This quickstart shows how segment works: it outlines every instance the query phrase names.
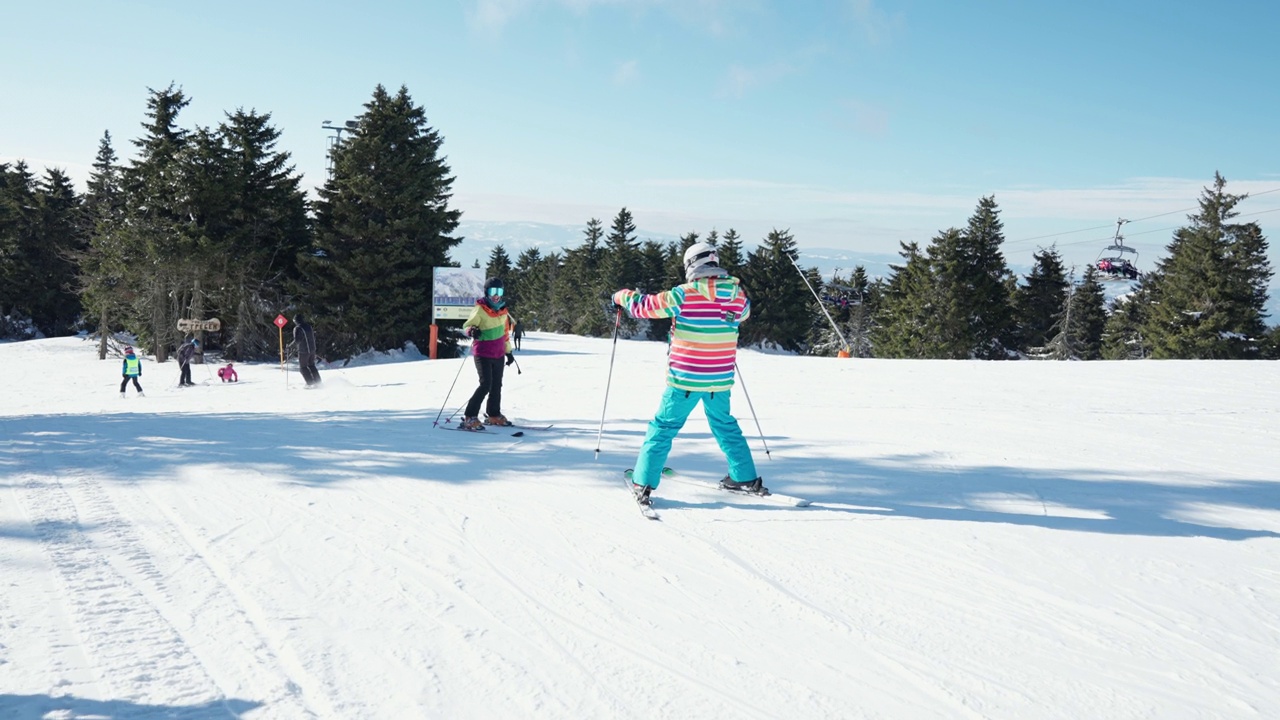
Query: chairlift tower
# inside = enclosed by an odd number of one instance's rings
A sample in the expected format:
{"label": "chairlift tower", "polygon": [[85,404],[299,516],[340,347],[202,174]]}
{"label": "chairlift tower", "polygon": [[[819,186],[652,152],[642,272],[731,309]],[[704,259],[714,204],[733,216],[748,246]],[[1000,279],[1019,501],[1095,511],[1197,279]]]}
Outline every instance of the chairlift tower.
{"label": "chairlift tower", "polygon": [[333,132],[329,137],[327,170],[329,178],[332,178],[334,166],[333,161],[334,150],[342,143],[342,132],[353,132],[358,129],[358,122],[354,120],[345,121],[342,126],[334,125],[329,119],[322,122],[322,129],[326,129]]}

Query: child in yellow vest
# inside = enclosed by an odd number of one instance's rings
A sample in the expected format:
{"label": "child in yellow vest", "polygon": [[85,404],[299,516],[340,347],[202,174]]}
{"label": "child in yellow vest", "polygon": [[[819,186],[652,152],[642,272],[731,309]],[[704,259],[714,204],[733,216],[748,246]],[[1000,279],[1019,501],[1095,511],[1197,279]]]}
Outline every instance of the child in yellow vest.
{"label": "child in yellow vest", "polygon": [[123,379],[120,388],[120,394],[121,398],[125,397],[128,384],[131,380],[140,397],[145,397],[144,393],[139,381],[142,371],[141,361],[135,354],[134,349],[130,346],[125,346],[125,356],[122,368],[122,375]]}

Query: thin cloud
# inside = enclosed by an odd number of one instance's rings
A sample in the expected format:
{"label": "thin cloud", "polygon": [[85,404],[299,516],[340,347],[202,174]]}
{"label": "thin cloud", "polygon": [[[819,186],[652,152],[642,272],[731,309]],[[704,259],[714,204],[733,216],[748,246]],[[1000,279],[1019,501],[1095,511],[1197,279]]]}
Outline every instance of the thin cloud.
{"label": "thin cloud", "polygon": [[534,0],[475,0],[469,18],[473,27],[483,31],[495,32],[503,29],[509,22],[534,4]]}
{"label": "thin cloud", "polygon": [[633,59],[620,63],[613,75],[613,81],[615,85],[627,85],[637,80],[640,74],[639,72],[638,61]]}
{"label": "thin cloud", "polygon": [[775,62],[760,67],[750,68],[736,64],[729,67],[724,81],[718,94],[739,99],[754,89],[772,84],[795,72],[795,68],[790,63],[784,62]]}
{"label": "thin cloud", "polygon": [[849,5],[854,19],[865,35],[869,43],[873,45],[881,45],[888,44],[901,27],[903,23],[902,16],[897,14],[891,15],[876,7],[874,0],[849,0]]}
{"label": "thin cloud", "polygon": [[846,122],[858,133],[872,137],[881,138],[889,135],[890,123],[890,113],[887,108],[871,103],[855,100],[845,100],[841,104],[846,112]]}
{"label": "thin cloud", "polygon": [[469,16],[473,26],[480,30],[491,32],[499,31],[522,15],[543,8],[559,6],[583,16],[596,8],[609,7],[628,9],[637,12],[653,11],[663,13],[691,26],[700,27],[710,34],[716,36],[728,34],[735,25],[734,19],[741,14],[758,10],[759,0],[473,0]]}
{"label": "thin cloud", "polygon": [[[1020,217],[1049,218],[1072,218],[1093,217],[1103,219],[1125,217],[1130,219],[1197,207],[1202,190],[1211,183],[1211,179],[1199,180],[1176,178],[1147,177],[1131,179],[1119,184],[1075,189],[1044,188],[1028,189],[1016,188],[996,191],[997,201],[1009,215]],[[1259,180],[1251,181],[1232,181],[1229,177],[1225,190],[1231,194],[1260,193],[1280,187],[1280,183]],[[1244,211],[1261,209],[1280,204],[1279,192],[1244,201],[1251,207],[1240,206]],[[1182,221],[1176,213],[1168,217],[1174,222]]]}
{"label": "thin cloud", "polygon": [[787,189],[796,189],[802,187],[798,185],[746,179],[681,178],[667,178],[665,179],[653,179],[642,181],[640,185],[652,187],[686,188],[709,189],[762,189],[766,190]]}

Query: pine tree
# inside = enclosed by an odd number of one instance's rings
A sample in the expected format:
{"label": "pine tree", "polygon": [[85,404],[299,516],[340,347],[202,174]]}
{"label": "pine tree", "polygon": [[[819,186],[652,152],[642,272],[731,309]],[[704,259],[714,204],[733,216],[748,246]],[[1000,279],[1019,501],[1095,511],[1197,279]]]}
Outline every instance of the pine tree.
{"label": "pine tree", "polygon": [[1081,282],[1076,288],[1072,297],[1071,308],[1078,332],[1075,339],[1082,360],[1096,360],[1102,358],[1102,346],[1107,320],[1105,292],[1099,279],[1096,267],[1090,264],[1086,269]]}
{"label": "pine tree", "polygon": [[[646,240],[640,247],[640,276],[637,286],[649,292],[661,292],[670,288],[665,286],[668,257],[667,247],[660,243],[652,240]],[[672,322],[669,317],[647,320],[646,336],[652,340],[667,340]]]}
{"label": "pine tree", "polygon": [[1264,340],[1262,344],[1262,359],[1273,360],[1280,360],[1280,324],[1269,328],[1264,336]]}
{"label": "pine tree", "polygon": [[1244,359],[1260,357],[1260,341],[1267,328],[1263,321],[1272,272],[1266,254],[1268,245],[1257,223],[1231,223],[1238,214],[1234,207],[1247,196],[1225,193],[1225,178],[1216,173],[1213,187],[1202,190],[1199,213],[1188,217],[1190,225],[1177,230],[1167,249],[1167,255],[1150,279],[1151,301],[1143,328],[1151,343],[1153,358]]}
{"label": "pine tree", "polygon": [[125,282],[131,260],[122,237],[125,211],[121,172],[109,132],[104,132],[88,182],[84,203],[85,230],[88,236],[88,247],[80,258],[82,302],[95,322],[99,336],[99,359],[106,359],[113,322],[117,329],[122,328],[132,292]]}
{"label": "pine tree", "polygon": [[981,199],[966,228],[955,238],[946,234],[931,250],[940,313],[941,333],[937,357],[995,359],[1008,358],[1015,346],[1011,290],[1013,277],[1000,250],[1003,239],[1003,228],[994,198],[989,196]]}
{"label": "pine tree", "polygon": [[976,254],[970,246],[964,231],[952,228],[934,237],[926,251],[931,279],[929,305],[932,311],[923,318],[924,341],[924,357],[936,359],[967,359],[975,357],[979,342],[976,323],[978,294],[974,287],[977,283]]}
{"label": "pine tree", "polygon": [[316,218],[318,248],[303,259],[304,280],[297,288],[300,305],[313,316],[321,342],[344,354],[368,348],[383,350],[400,347],[408,339],[425,348],[432,319],[429,298],[432,285],[432,268],[450,264],[449,251],[461,241],[453,236],[461,213],[448,207],[454,179],[442,153],[443,137],[428,125],[424,109],[414,104],[405,86],[394,97],[378,84],[352,134],[332,150],[333,172],[319,193]]}
{"label": "pine tree", "polygon": [[1105,325],[1102,342],[1102,355],[1104,359],[1113,360],[1142,359],[1151,356],[1151,345],[1143,330],[1151,303],[1150,296],[1143,280],[1135,291],[1115,299]]}
{"label": "pine tree", "polygon": [[47,336],[72,334],[82,309],[78,285],[76,258],[88,247],[84,224],[82,199],[76,192],[69,177],[61,169],[52,168],[47,170],[38,192],[40,221],[37,243],[28,262],[31,274],[30,300],[32,319]]}
{"label": "pine tree", "polygon": [[[885,358],[918,358],[933,357],[937,344],[937,298],[929,256],[921,252],[917,243],[901,242],[900,254],[906,261],[901,265],[890,265],[890,276],[884,287],[883,294],[872,335],[875,356]],[[937,238],[933,242],[945,241],[949,234],[954,242],[960,231],[953,228]]]}
{"label": "pine tree", "polygon": [[1088,267],[1084,279],[1079,286],[1069,282],[1065,301],[1051,329],[1051,335],[1044,345],[1029,347],[1029,354],[1037,358],[1059,360],[1093,360],[1101,357],[1101,339],[1105,323],[1104,296],[1093,265]]}
{"label": "pine tree", "polygon": [[6,163],[0,163],[0,339],[5,339],[11,336],[12,330],[9,321],[10,314],[19,296],[15,281],[17,270],[17,205],[12,198],[10,166]]}
{"label": "pine tree", "polygon": [[521,307],[521,317],[526,328],[533,329],[540,329],[540,317],[544,309],[547,293],[547,283],[540,250],[534,246],[521,252],[510,272],[510,280],[506,283],[507,291]]}
{"label": "pine tree", "polygon": [[553,295],[559,327],[557,331],[595,337],[601,337],[613,333],[614,319],[607,310],[612,290],[602,276],[607,250],[602,244],[604,236],[603,225],[599,219],[591,218],[584,230],[583,245],[566,252],[563,264],[556,276]]}
{"label": "pine tree", "polygon": [[0,180],[0,337],[28,337],[35,319],[31,294],[40,291],[32,285],[36,283],[36,258],[39,253],[41,225],[37,181],[24,161],[19,160],[14,166],[1,165]]}
{"label": "pine tree", "polygon": [[742,243],[735,229],[729,228],[716,244],[718,257],[720,266],[732,276],[737,277],[741,271],[744,261],[742,249]]}
{"label": "pine tree", "polygon": [[183,213],[182,206],[188,187],[183,161],[189,142],[189,133],[178,126],[178,115],[191,102],[180,89],[171,84],[165,90],[150,90],[143,136],[132,141],[137,150],[137,158],[123,170],[122,181],[126,202],[124,231],[119,234],[125,254],[137,259],[127,266],[126,284],[137,291],[133,298],[130,323],[143,345],[151,347],[158,362],[165,362],[170,349],[178,345],[184,336],[175,326],[190,301],[195,234],[190,217]]}
{"label": "pine tree", "polygon": [[802,351],[813,321],[811,309],[812,296],[795,264],[798,254],[794,238],[788,231],[774,229],[759,247],[749,255],[742,279],[746,293],[751,302],[751,319],[741,327],[740,341],[744,344],[774,345],[790,351]]}
{"label": "pine tree", "polygon": [[306,197],[301,188],[301,179],[290,162],[290,154],[275,149],[281,133],[270,124],[271,115],[238,110],[217,128],[215,156],[225,165],[216,175],[220,180],[217,204],[227,213],[221,222],[203,223],[211,242],[210,255],[205,259],[210,286],[222,289],[210,294],[212,306],[205,309],[223,319],[224,352],[231,358],[264,357],[274,353],[278,341],[271,320],[286,303],[285,286],[298,278],[298,258],[311,242],[311,230]]}
{"label": "pine tree", "polygon": [[635,235],[636,229],[633,216],[624,206],[615,217],[607,238],[607,244],[601,268],[604,289],[608,291],[636,285],[641,278],[640,247]]}
{"label": "pine tree", "polygon": [[1064,316],[1069,286],[1060,255],[1054,247],[1034,252],[1032,271],[1027,275],[1025,285],[1018,287],[1013,298],[1015,325],[1021,349],[1025,352],[1047,344]]}
{"label": "pine tree", "polygon": [[[512,267],[510,258],[502,244],[497,244],[490,253],[485,270],[486,278],[496,278],[504,280],[504,284],[510,278],[512,271]],[[507,298],[508,303],[512,302],[512,298]]]}

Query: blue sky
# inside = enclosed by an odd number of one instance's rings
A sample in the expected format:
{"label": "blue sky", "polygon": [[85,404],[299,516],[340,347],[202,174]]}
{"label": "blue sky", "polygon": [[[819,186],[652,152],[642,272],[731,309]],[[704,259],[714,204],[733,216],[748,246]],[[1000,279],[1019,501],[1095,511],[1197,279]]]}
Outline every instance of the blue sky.
{"label": "blue sky", "polygon": [[[355,117],[379,82],[393,89],[405,84],[443,138],[455,180],[455,205],[468,221],[531,221],[577,226],[629,206],[642,229],[669,234],[735,227],[752,245],[772,228],[790,228],[801,247],[895,253],[900,240],[926,242],[942,228],[963,224],[981,196],[993,193],[1004,212],[1010,263],[1027,264],[1035,247],[1056,241],[1069,262],[1092,262],[1117,217],[1152,218],[1128,225],[1129,241],[1154,260],[1216,169],[1236,192],[1280,190],[1279,2],[1085,1],[1070,2],[918,0],[437,0],[433,2],[225,2],[204,4],[136,1],[28,3],[7,7],[0,51],[0,162],[24,158],[37,170],[56,165],[83,179],[104,129],[112,131],[118,153],[128,158],[142,123],[147,90],[178,83],[193,101],[180,118],[184,126],[215,124],[238,106],[270,113],[308,187],[323,182],[327,133],[320,124]],[[1275,246],[1280,209],[1279,191],[1247,200],[1240,210],[1261,223]]]}

